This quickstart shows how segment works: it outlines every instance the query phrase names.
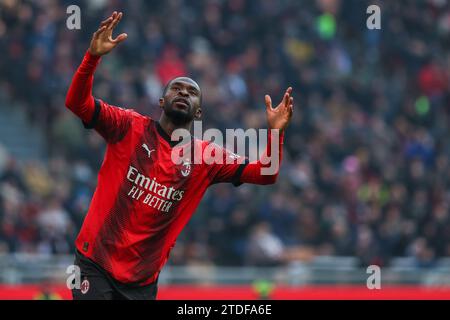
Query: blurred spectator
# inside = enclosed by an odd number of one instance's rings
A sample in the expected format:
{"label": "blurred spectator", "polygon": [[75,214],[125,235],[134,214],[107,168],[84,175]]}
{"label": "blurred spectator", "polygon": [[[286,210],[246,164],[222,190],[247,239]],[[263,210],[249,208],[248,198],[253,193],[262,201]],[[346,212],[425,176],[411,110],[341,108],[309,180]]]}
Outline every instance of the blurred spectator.
{"label": "blurred spectator", "polygon": [[250,236],[247,252],[248,263],[260,266],[270,266],[279,265],[283,263],[284,246],[280,238],[271,232],[269,223],[260,223],[253,227],[253,230]]}

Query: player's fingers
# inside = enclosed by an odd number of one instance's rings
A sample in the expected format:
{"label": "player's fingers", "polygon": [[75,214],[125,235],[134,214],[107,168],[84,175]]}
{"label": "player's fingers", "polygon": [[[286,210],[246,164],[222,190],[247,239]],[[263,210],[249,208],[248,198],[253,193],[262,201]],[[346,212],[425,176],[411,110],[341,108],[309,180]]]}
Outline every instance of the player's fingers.
{"label": "player's fingers", "polygon": [[110,29],[114,29],[117,25],[121,19],[123,14],[122,13],[121,11],[117,16],[112,23],[112,25]]}
{"label": "player's fingers", "polygon": [[112,19],[111,20],[108,24],[107,27],[107,29],[111,30],[113,27],[113,25],[117,17],[117,15],[118,15],[116,11],[115,10],[111,16]]}
{"label": "player's fingers", "polygon": [[100,34],[106,30],[107,26],[106,25],[101,27],[94,33],[94,38],[98,38]]}
{"label": "player's fingers", "polygon": [[114,39],[113,40],[110,36],[110,41],[116,44],[117,44],[127,39],[128,35],[125,33],[123,33],[121,34]]}
{"label": "player's fingers", "polygon": [[107,25],[113,20],[112,16],[109,17],[100,23],[100,27]]}
{"label": "player's fingers", "polygon": [[114,17],[114,13],[112,14],[111,15],[101,22],[101,26],[102,25],[106,23],[109,23]]}
{"label": "player's fingers", "polygon": [[288,88],[285,93],[283,100],[283,103],[285,107],[288,107],[288,105],[291,93],[292,93],[292,87],[288,87]]}
{"label": "player's fingers", "polygon": [[286,108],[288,105],[289,98],[289,94],[286,92],[283,97],[282,101],[280,105],[282,106],[280,107]]}
{"label": "player's fingers", "polygon": [[293,89],[291,88],[293,87],[287,87],[289,88],[285,91],[290,95],[291,95]]}
{"label": "player's fingers", "polygon": [[272,104],[271,97],[269,95],[265,95],[265,101],[266,109],[272,109]]}
{"label": "player's fingers", "polygon": [[288,111],[289,113],[289,117],[291,117],[293,113],[294,107],[294,100],[291,96],[289,103]]}

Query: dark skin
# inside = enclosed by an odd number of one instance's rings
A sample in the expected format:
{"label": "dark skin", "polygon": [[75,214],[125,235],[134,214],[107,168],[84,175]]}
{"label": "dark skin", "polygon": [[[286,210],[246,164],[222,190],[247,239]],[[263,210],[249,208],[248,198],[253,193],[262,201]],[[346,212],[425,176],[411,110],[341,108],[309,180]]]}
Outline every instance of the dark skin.
{"label": "dark skin", "polygon": [[[201,106],[201,91],[199,85],[193,80],[187,77],[179,77],[170,81],[164,94],[159,103],[163,111],[159,121],[161,126],[169,136],[175,129],[180,128],[190,129],[193,121],[201,118],[202,111]],[[101,23],[98,30],[94,33],[89,48],[89,52],[94,55],[101,56],[107,54],[119,44],[127,39],[127,34],[123,33],[115,38],[112,37],[112,32],[123,16],[122,12],[118,12],[114,11],[112,15]],[[288,125],[292,116],[293,110],[293,104],[292,89],[290,86],[285,92],[282,100],[274,109],[269,95],[265,95],[266,114],[269,129],[275,129],[284,130]]]}
{"label": "dark skin", "polygon": [[163,111],[160,118],[159,122],[161,126],[168,135],[171,135],[175,129],[182,128],[190,130],[193,121],[200,119],[202,114],[201,103],[201,90],[198,84],[193,80],[187,77],[179,77],[170,81],[165,90],[164,96],[159,99],[159,104]]}

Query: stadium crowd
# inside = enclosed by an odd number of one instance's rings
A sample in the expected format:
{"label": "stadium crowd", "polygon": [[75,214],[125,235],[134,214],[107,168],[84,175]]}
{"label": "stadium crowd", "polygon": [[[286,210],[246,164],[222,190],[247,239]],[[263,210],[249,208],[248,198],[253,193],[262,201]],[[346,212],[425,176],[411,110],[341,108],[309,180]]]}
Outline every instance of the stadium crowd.
{"label": "stadium crowd", "polygon": [[[79,120],[64,107],[68,85],[88,46],[90,38],[101,20],[116,9],[125,12],[118,32],[128,32],[128,39],[102,61],[95,78],[94,95],[110,103],[159,118],[158,99],[166,82],[177,75],[188,75],[197,80],[203,91],[203,128],[265,128],[264,93],[278,101],[287,85],[293,86],[296,102],[293,120],[286,133],[284,158],[277,184],[265,187],[243,185],[238,188],[223,183],[211,188],[172,252],[170,262],[176,265],[195,264],[244,265],[281,265],[297,259],[306,260],[317,255],[357,256],[362,265],[374,264],[387,265],[393,256],[413,256],[418,267],[431,267],[438,257],[450,256],[450,9],[450,2],[438,0],[409,1],[313,0],[256,1],[236,0],[189,1],[185,0],[151,1],[78,1],[81,11],[81,30],[69,30],[66,26],[68,1],[43,0],[37,1],[0,0],[0,95],[7,100],[19,102],[30,123],[40,125],[47,139],[47,159],[22,161],[6,155],[0,163],[0,252],[74,253],[74,242],[96,185],[96,175],[102,162],[105,143],[96,132],[85,130]],[[367,6],[376,3],[381,7],[381,31],[366,28]]]}

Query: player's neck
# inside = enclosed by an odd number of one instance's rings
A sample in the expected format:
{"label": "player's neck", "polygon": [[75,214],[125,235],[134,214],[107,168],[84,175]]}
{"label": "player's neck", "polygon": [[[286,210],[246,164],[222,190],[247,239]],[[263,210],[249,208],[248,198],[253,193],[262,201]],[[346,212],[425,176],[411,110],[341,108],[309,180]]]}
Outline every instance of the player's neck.
{"label": "player's neck", "polygon": [[159,123],[162,129],[166,132],[168,136],[171,136],[174,130],[182,128],[187,130],[190,131],[192,122],[189,122],[185,124],[174,124],[168,117],[163,114],[162,114],[159,120]]}

